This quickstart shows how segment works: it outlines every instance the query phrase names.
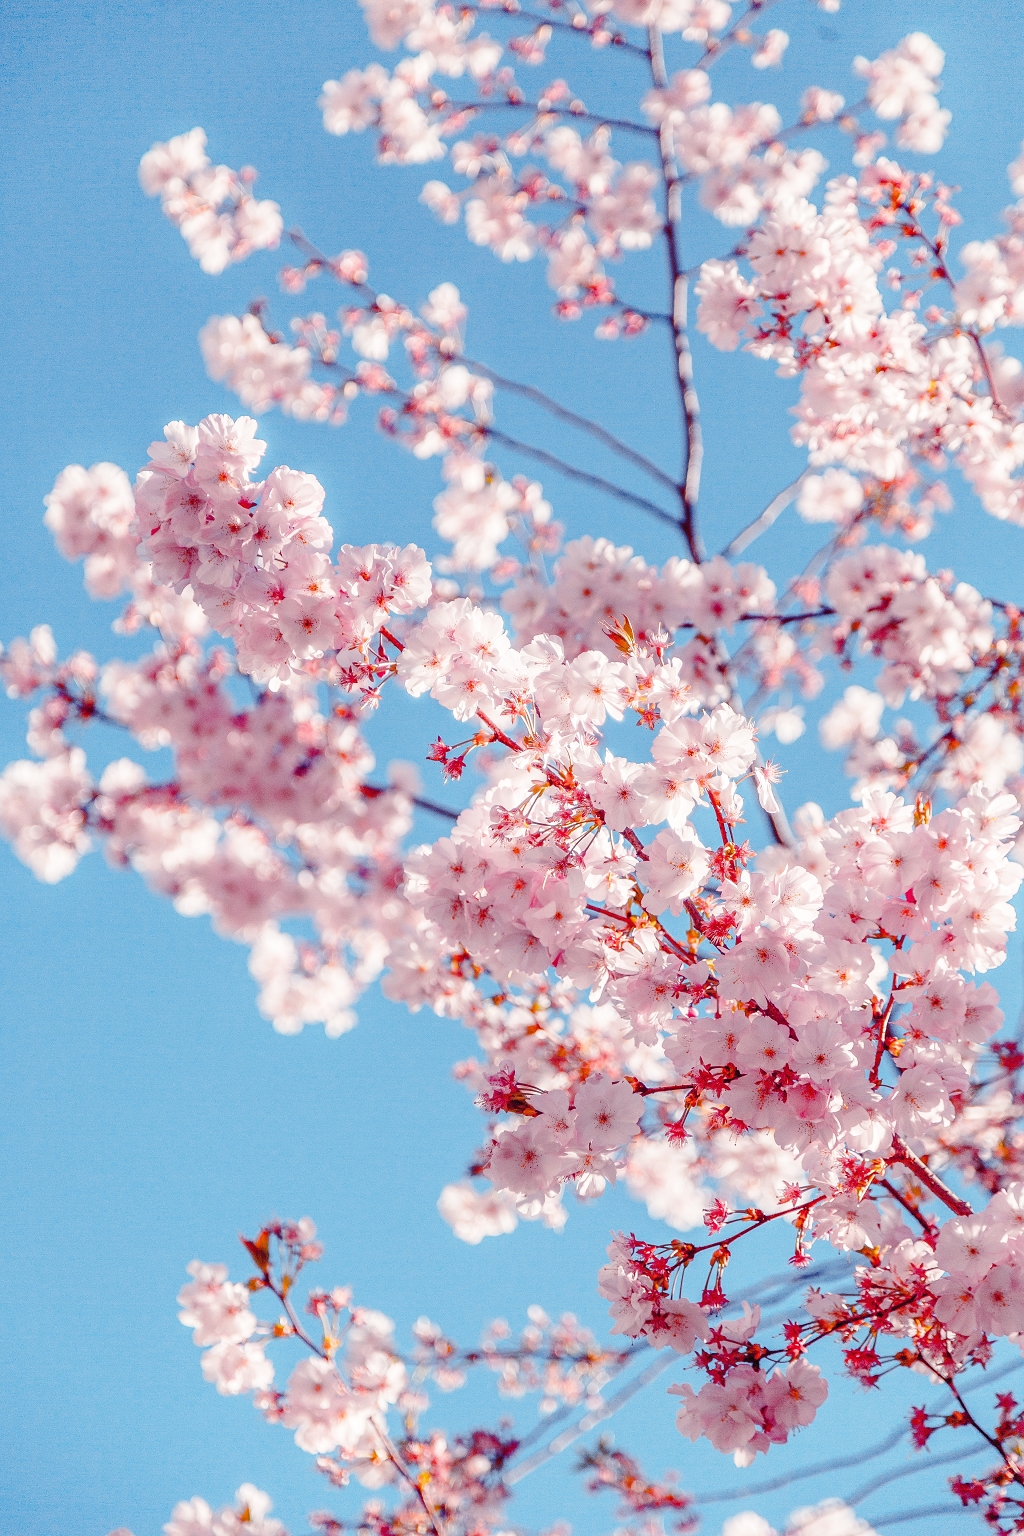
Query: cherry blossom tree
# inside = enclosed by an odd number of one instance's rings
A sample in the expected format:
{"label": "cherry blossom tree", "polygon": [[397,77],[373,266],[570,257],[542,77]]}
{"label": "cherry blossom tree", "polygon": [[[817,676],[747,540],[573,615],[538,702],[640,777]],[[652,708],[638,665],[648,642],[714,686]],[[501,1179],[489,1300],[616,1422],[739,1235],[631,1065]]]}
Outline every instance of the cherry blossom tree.
{"label": "cherry blossom tree", "polygon": [[[836,1368],[867,1388],[911,1371],[923,1398],[902,1432],[937,1461],[983,1452],[975,1475],[954,1466],[945,1507],[978,1511],[997,1532],[1024,1531],[1024,1411],[994,1384],[1024,1346],[1024,1050],[985,974],[1003,963],[1024,867],[1023,610],[929,566],[922,544],[938,513],[1024,525],[1024,371],[993,334],[1024,321],[1024,201],[1007,207],[1004,232],[961,231],[954,193],[931,168],[951,123],[940,96],[943,50],[920,31],[850,65],[854,100],[809,81],[794,123],[765,102],[716,100],[715,65],[730,49],[764,72],[783,58],[787,33],[719,0],[433,6],[430,0],[363,0],[373,44],[401,57],[326,81],[319,103],[328,134],[374,133],[380,165],[451,166],[422,186],[425,207],[506,264],[543,259],[560,320],[595,325],[626,385],[677,398],[682,457],[669,469],[662,443],[635,445],[555,396],[472,359],[468,309],[450,279],[397,299],[376,290],[363,252],[328,253],[255,192],[256,172],[213,164],[198,126],[144,154],[139,179],[208,274],[288,242],[279,287],[295,299],[314,281],[335,296],[281,330],[267,303],[210,319],[199,339],[205,367],[239,402],[224,413],[166,424],[141,465],[67,466],[46,498],[46,524],[95,599],[122,602],[117,634],[153,633],[143,660],[60,657],[45,623],[0,657],[7,693],[30,702],[27,758],[0,775],[0,828],[39,880],[61,881],[91,847],[248,950],[260,1011],[280,1033],[349,1031],[366,988],[472,1028],[479,1055],[455,1069],[481,1111],[480,1145],[439,1197],[441,1215],[468,1244],[511,1233],[520,1220],[565,1224],[567,1195],[593,1202],[620,1179],[645,1210],[580,1289],[611,1316],[611,1341],[533,1304],[520,1334],[499,1323],[469,1346],[421,1318],[409,1347],[345,1286],[296,1288],[321,1253],[311,1219],[269,1222],[244,1241],[247,1270],[196,1259],[178,1299],[208,1382],[287,1429],[333,1488],[355,1477],[372,1494],[354,1519],[314,1510],[310,1530],[475,1536],[507,1529],[514,1485],[536,1465],[575,1444],[669,1365],[677,1379],[649,1408],[745,1467],[813,1424]],[[757,464],[765,510],[710,554],[700,508],[704,453],[692,332],[775,366],[807,467],[783,489]],[[338,544],[317,479],[274,460],[274,410],[331,428],[368,409],[397,448],[439,465],[430,545]],[[658,1482],[627,1452],[598,1437],[580,1455],[586,1486],[615,1493],[628,1531],[695,1530],[701,1507],[673,1475]],[[450,1391],[487,1370],[505,1395],[539,1394],[536,1430],[430,1428],[428,1386]],[[795,744],[818,697],[816,729],[851,781],[845,810],[790,805],[767,743]],[[554,518],[566,479],[628,510],[635,543],[657,521],[679,547],[663,564]],[[186,1498],[170,1514],[167,1536],[285,1536],[267,1494],[245,1483],[232,1507]],[[505,396],[594,441],[620,468],[615,479],[500,427]],[[376,764],[363,725],[402,693],[420,702],[419,763]],[[823,539],[810,562],[776,580],[746,553],[790,508]],[[791,1268],[743,1294],[729,1284],[729,1259],[769,1230],[789,1233]],[[175,763],[162,783],[133,755],[91,773],[84,743],[98,719]],[[852,1497],[793,1511],[789,1536],[870,1536]],[[608,116],[581,96],[591,49],[615,55],[621,88]],[[661,308],[630,302],[631,256],[658,248],[665,265]],[[631,376],[629,343],[644,332],[664,337],[662,373]],[[544,55],[555,37],[576,53],[578,82],[548,78]],[[717,251],[689,249],[694,205],[723,227]],[[772,1536],[768,1521],[751,1511],[725,1521],[724,1536]],[[273,1350],[302,1354],[279,1384]],[[1024,196],[1024,155],[1008,169],[1012,194]]]}

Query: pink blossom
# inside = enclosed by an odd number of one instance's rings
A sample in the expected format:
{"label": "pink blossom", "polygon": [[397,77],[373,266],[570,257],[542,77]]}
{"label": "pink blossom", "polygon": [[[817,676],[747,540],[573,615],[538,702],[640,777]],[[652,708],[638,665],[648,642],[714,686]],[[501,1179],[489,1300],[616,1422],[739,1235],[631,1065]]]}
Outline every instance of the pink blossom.
{"label": "pink blossom", "polygon": [[507,1130],[494,1144],[489,1161],[489,1174],[497,1189],[507,1189],[525,1196],[543,1195],[556,1190],[560,1175],[568,1168],[567,1161],[558,1145],[543,1127],[530,1124],[518,1130]]}
{"label": "pink blossom", "polygon": [[230,262],[242,260],[254,250],[277,247],[284,225],[277,203],[253,199],[247,179],[226,167],[213,167],[205,153],[206,135],[199,127],[164,144],[157,144],[143,157],[139,169],[139,180],[147,196],[160,196],[164,214],[180,229],[192,254],[207,273],[220,273]]}
{"label": "pink blossom", "polygon": [[708,871],[708,856],[696,835],[687,829],[684,833],[668,830],[660,832],[649,847],[648,856],[649,862],[644,872],[647,886],[644,903],[648,910],[658,914],[668,910],[678,916],[683,909],[686,900],[701,887]]}

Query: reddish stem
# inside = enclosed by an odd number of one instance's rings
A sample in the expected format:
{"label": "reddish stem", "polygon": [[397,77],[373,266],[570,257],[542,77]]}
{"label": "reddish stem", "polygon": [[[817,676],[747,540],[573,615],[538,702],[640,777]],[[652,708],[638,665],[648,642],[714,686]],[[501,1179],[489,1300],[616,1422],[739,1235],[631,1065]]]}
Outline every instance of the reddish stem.
{"label": "reddish stem", "polygon": [[956,1214],[966,1218],[974,1214],[972,1206],[966,1201],[955,1195],[942,1180],[937,1177],[917,1155],[913,1153],[897,1133],[893,1133],[893,1155],[887,1159],[887,1163],[897,1162],[911,1170],[922,1184]]}
{"label": "reddish stem", "polygon": [[633,829],[626,827],[623,831],[622,835],[634,850],[642,861],[649,861],[649,855],[636,833]]}
{"label": "reddish stem", "polygon": [[888,1027],[895,1000],[895,978],[894,978],[890,996],[879,1022],[879,1033],[875,1056],[870,1076],[870,1081],[873,1087],[878,1088],[880,1079],[880,1067],[886,1044]]}
{"label": "reddish stem", "polygon": [[499,742],[515,752],[523,751],[523,746],[508,736],[482,711],[477,711],[477,717],[492,733],[493,739]]}
{"label": "reddish stem", "polygon": [[798,1036],[788,1020],[774,1002],[769,999],[764,1006],[755,1004],[759,1011],[768,1015],[778,1024],[786,1028],[791,1038],[797,1040]]}

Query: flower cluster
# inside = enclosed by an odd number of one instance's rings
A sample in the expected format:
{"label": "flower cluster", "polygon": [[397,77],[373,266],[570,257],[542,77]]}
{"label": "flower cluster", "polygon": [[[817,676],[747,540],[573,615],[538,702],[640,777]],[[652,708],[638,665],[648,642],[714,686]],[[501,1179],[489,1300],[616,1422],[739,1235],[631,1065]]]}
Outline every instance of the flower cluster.
{"label": "flower cluster", "polygon": [[312,354],[308,346],[288,344],[284,339],[270,336],[256,314],[237,316],[212,317],[200,334],[200,344],[208,373],[213,380],[226,383],[246,408],[261,413],[275,404],[285,413],[300,420],[339,421],[344,417],[343,403],[335,386],[311,380]]}
{"label": "flower cluster", "polygon": [[715,638],[734,629],[742,620],[771,617],[777,592],[765,569],[749,561],[734,565],[720,555],[699,564],[674,555],[660,568],[649,565],[628,546],[615,546],[608,540],[585,536],[567,544],[555,564],[550,582],[528,567],[521,572],[502,599],[521,644],[545,634],[559,638],[570,660],[585,651],[602,653],[611,659],[621,658],[621,647],[613,631],[620,616],[628,614],[631,631],[639,643],[653,646],[686,629],[696,633],[645,686],[651,702],[666,720],[693,707],[693,700],[712,705],[730,697]]}
{"label": "flower cluster", "polygon": [[[392,1321],[374,1309],[353,1305],[350,1288],[310,1289],[304,1309],[298,1309],[294,1287],[298,1274],[322,1253],[311,1219],[271,1223],[244,1244],[258,1272],[247,1284],[229,1281],[227,1266],[194,1261],[187,1267],[192,1280],[179,1292],[180,1321],[193,1330],[193,1342],[203,1349],[202,1375],[224,1395],[252,1394],[255,1407],[270,1421],[293,1431],[297,1447],[316,1458],[317,1469],[333,1483],[343,1485],[351,1471],[370,1488],[408,1476],[407,1469],[446,1451],[438,1436],[417,1437],[414,1420],[430,1405],[423,1387],[432,1382],[445,1393],[463,1386],[469,1370],[482,1365],[494,1375],[500,1394],[511,1397],[540,1392],[542,1414],[559,1405],[598,1404],[600,1388],[624,1363],[629,1353],[605,1349],[569,1314],[554,1322],[537,1305],[530,1308],[527,1326],[516,1339],[503,1319],[489,1325],[476,1348],[462,1350],[426,1317],[415,1323],[413,1349],[403,1356],[396,1348]],[[479,1430],[447,1466],[446,1478],[431,1479],[431,1503],[449,1519],[470,1504],[477,1518],[495,1517],[507,1492],[492,1477],[518,1448],[515,1439],[501,1443]],[[265,1354],[269,1344],[286,1339],[297,1341],[305,1351],[282,1390],[274,1389],[274,1366]],[[388,1430],[388,1412],[394,1407],[407,1419],[400,1455],[394,1448]],[[284,1309],[275,1320],[260,1320],[251,1308],[264,1292]]]}
{"label": "flower cluster", "polygon": [[[774,360],[783,376],[800,375],[802,392],[793,439],[808,448],[811,465],[841,464],[847,474],[804,493],[801,510],[813,520],[848,521],[869,494],[887,500],[889,514],[915,538],[928,531],[934,507],[947,504],[945,486],[920,485],[922,470],[935,471],[952,456],[991,515],[1020,523],[1020,432],[1014,429],[1021,402],[1018,362],[985,353],[980,333],[997,323],[1014,324],[1016,243],[1011,235],[999,244],[971,243],[962,254],[970,276],[958,285],[945,260],[949,227],[959,219],[942,184],[883,158],[863,169],[858,179],[844,175],[829,182],[822,211],[800,197],[780,205],[751,232],[744,251],[754,274],[748,279],[735,260],[711,260],[702,266],[697,324],[716,347],[732,351],[741,341],[758,356]],[[886,280],[902,297],[897,308],[886,310],[878,275],[884,261],[896,255],[902,241],[911,271],[889,268]],[[934,303],[917,316],[927,290],[938,282],[947,286],[960,322],[952,328],[950,311]],[[923,221],[929,212],[937,218],[938,233],[930,236]],[[908,503],[914,487],[922,489],[916,507]],[[852,480],[862,477],[861,495]]]}
{"label": "flower cluster", "polygon": [[69,465],[61,472],[45,500],[45,521],[63,558],[73,562],[83,558],[86,590],[93,598],[110,600],[127,592],[130,600],[116,627],[122,633],[132,633],[147,623],[172,640],[202,637],[209,626],[190,593],[180,593],[155,579],[151,563],[140,555],[133,491],[127,475],[113,464],[97,464],[86,470],[82,465]]}
{"label": "flower cluster", "polygon": [[899,120],[897,139],[898,147],[922,153],[935,153],[941,148],[951,117],[950,111],[939,108],[937,98],[939,79],[945,60],[943,52],[925,33],[917,32],[905,37],[896,48],[886,51],[874,62],[858,56],[854,61],[854,71],[867,81],[866,98],[878,117],[884,120]]}
{"label": "flower cluster", "polygon": [[253,198],[251,188],[257,176],[250,166],[236,172],[225,166],[213,166],[205,152],[207,139],[203,130],[197,127],[164,143],[155,144],[142,159],[139,169],[140,184],[148,197],[159,196],[164,215],[179,229],[192,255],[207,273],[216,274],[258,250],[277,248],[284,227],[278,203]]}
{"label": "flower cluster", "polygon": [[[909,1147],[954,1122],[977,1060],[1002,1020],[993,993],[962,978],[1001,963],[1022,867],[1007,861],[1019,826],[1015,801],[974,787],[959,807],[937,812],[867,789],[861,806],[814,827],[813,850],[766,859],[758,873],[736,835],[747,780],[770,816],[779,807],[750,722],[726,702],[704,711],[666,652],[668,624],[726,628],[775,598],[760,568],[676,561],[661,574],[635,568],[636,591],[661,590],[655,633],[605,623],[606,650],[566,650],[548,632],[515,647],[498,613],[435,593],[421,552],[343,549],[335,567],[317,482],[282,468],[257,485],[249,476],[262,451],[250,419],[208,418],[195,430],[172,424],[139,479],[137,498],[156,577],[192,593],[212,624],[237,641],[243,669],[257,602],[276,615],[277,685],[241,712],[224,689],[225,657],[180,644],[135,664],[111,663],[98,679],[104,714],[150,747],[174,745],[176,782],[154,790],[126,759],[110,766],[94,790],[79,749],[62,745],[62,724],[96,715],[95,670],[79,660],[59,670],[43,634],[18,653],[11,673],[23,690],[54,684],[67,718],[51,722],[59,742],[40,769],[18,764],[5,776],[5,822],[22,842],[60,835],[74,852],[91,826],[185,911],[210,910],[225,932],[254,943],[253,967],[278,1018],[325,1016],[332,1033],[347,1026],[358,972],[315,963],[303,989],[297,945],[275,925],[290,910],[312,914],[323,943],[361,948],[352,797],[371,809],[384,797],[365,793],[371,760],[349,711],[325,720],[313,701],[317,678],[364,697],[387,682],[435,700],[472,731],[461,752],[440,742],[431,753],[456,778],[471,750],[497,750],[486,784],[443,839],[410,855],[386,945],[366,934],[361,976],[390,956],[389,994],[473,1022],[490,1059],[480,1100],[493,1128],[479,1165],[496,1196],[446,1191],[447,1215],[472,1239],[526,1216],[559,1224],[562,1188],[593,1199],[618,1177],[633,1143],[664,1150],[692,1137],[712,1178],[719,1156],[767,1135],[792,1161],[775,1214],[795,1223],[799,1255],[817,1237],[843,1249],[891,1250],[903,1321],[927,1328],[929,1357],[955,1370],[987,1335],[1021,1332],[1024,1316],[986,1314],[968,1329],[944,1316],[937,1258],[908,1296],[898,1257],[910,1241],[896,1206],[869,1193],[885,1168],[919,1165]],[[709,1373],[699,1393],[686,1384],[679,1427],[747,1458],[810,1420],[826,1389],[801,1352],[764,1375],[753,1323],[712,1325],[708,1316],[726,1303],[717,1279],[694,1302],[664,1286],[703,1249],[689,1248],[665,1271],[632,1244],[602,1278],[619,1331],[670,1342]],[[905,632],[923,693],[936,693],[991,642],[990,609],[968,588],[944,595],[918,557],[880,549],[835,561],[824,592],[841,623],[855,615],[866,645],[882,651]],[[219,1390],[270,1392],[268,1367],[244,1290],[204,1267],[182,1300]],[[341,1445],[366,1460],[381,1400],[352,1402],[311,1358],[272,1409],[316,1455]],[[565,1014],[585,995],[608,1010],[603,1055],[557,1031],[523,1055],[517,1012]],[[567,550],[556,581],[588,583],[598,616],[602,578],[629,603],[619,551],[589,544]],[[828,1330],[880,1318],[896,1332],[886,1264],[859,1287],[862,1315],[827,1300]],[[597,750],[603,734],[629,712],[654,730],[647,762]],[[287,605],[325,619],[316,650]],[[991,1279],[991,1291],[1012,1296],[1013,1261]],[[913,683],[896,668],[882,686],[898,699]],[[399,637],[374,641],[393,611],[405,620]],[[46,814],[23,790],[45,774]],[[720,1276],[731,1239],[706,1245]],[[374,849],[383,869],[396,861],[393,841]],[[385,1354],[385,1334],[350,1335]]]}
{"label": "flower cluster", "polygon": [[151,460],[136,481],[136,511],[156,578],[181,593],[187,586],[213,626],[236,643],[239,668],[259,681],[281,681],[299,664],[332,651],[362,650],[392,614],[406,614],[424,605],[429,595],[429,570],[420,551],[389,546],[343,547],[335,566],[330,559],[333,531],[321,514],[325,493],[314,477],[279,466],[260,484],[250,478],[267,445],[255,438],[255,420],[212,415],[194,428],[177,421],[165,428],[165,442],[150,445]]}
{"label": "flower cluster", "polygon": [[214,1512],[205,1500],[198,1496],[176,1503],[170,1520],[164,1527],[165,1536],[289,1536],[283,1523],[268,1514],[273,1505],[268,1495],[250,1483],[245,1483],[237,1491],[234,1505],[227,1505]]}

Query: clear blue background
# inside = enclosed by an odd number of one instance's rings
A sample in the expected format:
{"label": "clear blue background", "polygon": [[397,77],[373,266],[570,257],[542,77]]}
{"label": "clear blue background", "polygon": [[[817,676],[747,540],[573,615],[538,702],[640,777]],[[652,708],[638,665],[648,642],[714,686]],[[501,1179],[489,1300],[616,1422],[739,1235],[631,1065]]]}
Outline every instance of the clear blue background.
{"label": "clear blue background", "polygon": [[[331,1494],[287,1435],[201,1381],[198,1355],[175,1317],[174,1295],[191,1256],[242,1263],[233,1235],[271,1214],[314,1214],[329,1249],[323,1275],[407,1325],[423,1311],[468,1342],[495,1313],[518,1322],[531,1299],[604,1327],[592,1280],[612,1225],[658,1226],[618,1194],[572,1214],[562,1237],[532,1226],[472,1249],[457,1242],[433,1209],[441,1185],[462,1172],[480,1122],[449,1068],[473,1043],[458,1027],[366,998],[357,1031],[333,1043],[316,1030],[284,1040],[257,1016],[243,950],[215,938],[205,919],[186,921],[93,855],[59,888],[43,888],[1,847],[4,1281],[2,1536],[100,1535],[121,1524],[154,1536],[178,1498],[200,1493],[218,1505],[246,1478],[269,1490],[293,1533],[310,1507],[354,1511],[355,1497]],[[189,3],[7,4],[5,15],[3,430],[3,638],[49,620],[63,652],[84,645],[101,658],[141,648],[110,636],[111,608],[90,603],[41,524],[41,499],[64,464],[111,459],[134,473],[166,420],[236,407],[202,372],[195,336],[210,313],[239,312],[256,293],[271,296],[275,317],[338,304],[341,292],[323,283],[298,302],[275,297],[275,257],[259,257],[211,281],[136,185],[137,160],[153,141],[203,124],[214,160],[260,168],[260,188],[327,250],[363,248],[377,287],[416,304],[441,280],[457,280],[471,308],[469,351],[498,369],[545,385],[675,468],[679,452],[670,359],[659,333],[620,348],[594,342],[591,325],[557,326],[540,263],[510,270],[434,221],[415,199],[428,170],[374,170],[371,140],[325,136],[315,104],[322,81],[374,57],[355,4]],[[955,113],[941,174],[959,185],[966,238],[994,234],[1024,127],[1020,96],[1024,20],[1016,4],[851,0],[837,16],[788,0],[771,17],[794,38],[785,69],[762,77],[740,55],[719,66],[724,99],[773,99],[792,122],[800,89],[811,80],[857,98],[848,63],[922,27],[948,51],[943,100]],[[708,443],[704,517],[710,547],[719,547],[801,469],[781,413],[794,394],[751,358],[716,355],[696,340]],[[410,538],[433,547],[429,519],[438,476],[381,441],[364,406],[341,432],[265,417],[270,458],[317,474],[339,539]],[[709,1449],[679,1441],[658,1385],[611,1426],[654,1472],[676,1464],[688,1489],[738,1487],[877,1440],[923,1383],[866,1398],[838,1380],[815,1429],[743,1475]],[[957,485],[958,506],[925,547],[932,567],[949,565],[993,595],[1019,599],[1020,533],[981,516]],[[659,560],[676,551],[666,532],[548,475],[545,488],[571,533],[603,532]],[[516,1518],[536,1529],[562,1516],[585,1534],[616,1524],[611,1504],[582,1498],[560,1466],[525,1483]],[[833,811],[846,799],[836,759],[824,759],[810,734],[784,756],[788,805],[813,797]],[[519,71],[527,84],[563,73],[594,106],[610,103],[608,59],[571,44],[541,72]],[[947,1500],[941,1473],[921,1470],[864,1501],[866,1517]],[[790,1507],[858,1487],[856,1468],[749,1501],[780,1525]],[[492,1422],[506,1410],[489,1391],[437,1403],[425,1423]],[[815,538],[788,513],[758,557],[789,571]],[[621,287],[635,303],[662,293],[661,254],[631,257]],[[694,214],[685,234],[688,260],[727,251],[731,233]],[[499,425],[538,444],[557,441],[549,425],[503,399]],[[383,713],[374,730],[379,754],[409,756],[408,715]],[[3,759],[24,755],[19,706],[0,711]],[[908,1536],[962,1531],[963,1516],[908,1522]],[[1008,1012],[1019,1008],[1016,953],[1000,978]],[[585,439],[571,445],[581,464],[619,474]],[[125,749],[95,730],[86,745],[99,763]],[[821,147],[845,168],[847,142],[824,132]],[[616,59],[621,75],[643,89],[639,63]],[[740,1501],[708,1512],[711,1536]],[[507,474],[531,466],[497,454]],[[783,1253],[756,1260],[775,1271]]]}

